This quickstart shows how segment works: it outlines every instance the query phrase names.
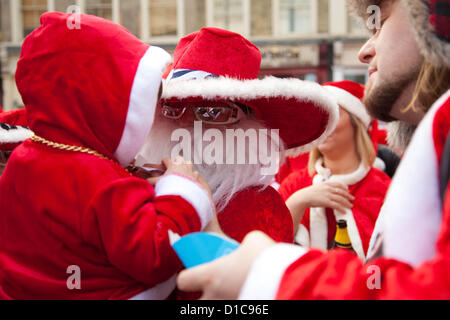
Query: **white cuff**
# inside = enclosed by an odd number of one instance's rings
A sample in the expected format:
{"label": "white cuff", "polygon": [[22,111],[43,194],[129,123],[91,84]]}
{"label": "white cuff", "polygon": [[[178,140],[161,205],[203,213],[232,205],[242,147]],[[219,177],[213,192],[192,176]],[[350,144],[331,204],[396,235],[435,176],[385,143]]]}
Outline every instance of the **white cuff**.
{"label": "white cuff", "polygon": [[309,248],[310,246],[310,237],[309,232],[306,227],[303,224],[299,224],[299,228],[296,234],[295,239],[295,243],[296,243],[304,247]]}
{"label": "white cuff", "polygon": [[239,298],[241,300],[271,300],[275,299],[281,280],[287,268],[308,251],[306,249],[296,245],[282,244],[277,244],[267,249],[257,258],[253,264],[241,291]]}
{"label": "white cuff", "polygon": [[201,221],[202,229],[212,220],[215,214],[214,205],[207,192],[202,186],[186,177],[174,174],[170,174],[161,178],[157,183],[155,187],[155,193],[156,197],[169,195],[180,196],[194,207]]}

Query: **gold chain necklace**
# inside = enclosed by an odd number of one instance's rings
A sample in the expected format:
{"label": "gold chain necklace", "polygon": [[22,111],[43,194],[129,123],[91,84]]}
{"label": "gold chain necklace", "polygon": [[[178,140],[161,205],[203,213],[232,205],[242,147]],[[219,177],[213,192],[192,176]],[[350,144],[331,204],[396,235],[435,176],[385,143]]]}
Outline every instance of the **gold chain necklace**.
{"label": "gold chain necklace", "polygon": [[35,142],[43,144],[56,149],[75,152],[79,152],[88,154],[96,156],[102,159],[113,161],[113,160],[107,157],[92,149],[78,146],[69,145],[53,142],[45,139],[36,135],[33,135],[30,139]]}
{"label": "gold chain necklace", "polygon": [[[68,145],[47,140],[43,138],[36,135],[33,135],[30,139],[34,142],[43,144],[52,148],[53,148],[65,151],[78,152],[93,155],[105,160],[108,160],[118,165],[122,168],[122,166],[117,162],[92,149],[84,147],[71,145]],[[133,165],[131,165],[124,170],[128,171],[131,175],[133,173],[134,169],[135,169]]]}

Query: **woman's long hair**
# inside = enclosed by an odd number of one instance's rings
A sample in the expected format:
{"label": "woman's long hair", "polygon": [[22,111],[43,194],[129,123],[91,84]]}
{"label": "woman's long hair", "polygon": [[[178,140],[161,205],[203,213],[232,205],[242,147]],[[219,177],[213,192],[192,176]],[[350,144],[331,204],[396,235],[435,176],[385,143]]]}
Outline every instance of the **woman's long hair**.
{"label": "woman's long hair", "polygon": [[[374,147],[367,130],[362,121],[357,118],[350,113],[348,113],[350,118],[351,123],[355,129],[355,142],[358,156],[367,168],[371,168],[376,158],[376,153]],[[315,166],[318,159],[323,157],[322,153],[319,150],[319,148],[315,148],[310,152],[308,166],[308,171],[311,177],[316,173]]]}

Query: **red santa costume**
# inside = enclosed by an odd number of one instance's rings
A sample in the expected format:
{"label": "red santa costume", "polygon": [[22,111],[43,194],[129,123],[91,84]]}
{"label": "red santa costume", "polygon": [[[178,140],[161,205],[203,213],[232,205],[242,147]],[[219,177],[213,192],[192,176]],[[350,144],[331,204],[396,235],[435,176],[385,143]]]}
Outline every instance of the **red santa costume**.
{"label": "red santa costume", "polygon": [[25,140],[31,137],[32,133],[27,127],[26,112],[24,108],[16,111],[1,112],[0,116],[0,150],[4,152],[11,152]]}
{"label": "red santa costume", "polygon": [[[328,208],[308,208],[304,215],[299,229],[296,235],[296,243],[306,247],[313,247],[325,250],[329,249],[336,232],[337,220],[346,220],[349,235],[354,251],[364,260],[366,256],[370,239],[391,179],[386,174],[375,168],[368,168],[362,163],[355,172],[343,175],[332,175],[329,169],[323,167],[323,159],[319,158],[315,165],[316,172],[312,178],[309,174],[307,167],[288,176],[281,185],[279,191],[285,201],[298,190],[327,181],[332,182],[338,182],[348,187],[349,191],[355,198],[353,209],[347,209],[345,214]],[[344,81],[325,84],[325,88],[335,97],[341,107],[361,120],[367,128],[370,123],[370,119],[361,100],[364,94],[364,87],[352,81]]]}
{"label": "red santa costume", "polygon": [[[280,167],[279,171],[275,177],[275,182],[271,185],[278,190],[282,182],[291,174],[302,170],[306,168],[308,164],[309,158],[309,153],[299,153],[295,148],[287,151],[287,156],[284,162]],[[387,135],[386,130],[379,128],[379,124],[377,120],[372,120],[370,125],[369,134],[373,144],[376,152],[377,152],[379,144],[387,145],[386,137]],[[375,162],[374,167],[382,171],[386,170],[386,166],[382,159],[377,157]],[[349,83],[347,80],[342,83]]]}
{"label": "red santa costume", "polygon": [[[393,180],[372,237],[369,250],[370,261],[365,264],[353,254],[344,250],[336,250],[325,253],[318,250],[306,250],[300,247],[282,245],[277,245],[265,251],[254,264],[241,293],[241,298],[314,299],[450,299],[450,190],[448,181],[450,116],[450,89],[429,110],[416,131]],[[445,65],[449,68],[450,38],[448,20],[440,15],[438,3],[449,5],[447,1],[407,1],[406,3],[418,35],[417,39],[425,56],[438,65]],[[441,176],[441,171],[447,172]],[[430,26],[430,22],[437,25]]]}
{"label": "red santa costume", "polygon": [[[25,104],[29,126],[35,135],[15,149],[0,180],[0,297],[4,299],[126,299],[134,298],[165,299],[175,287],[175,274],[183,267],[169,244],[168,229],[180,234],[199,231],[212,219],[214,212],[213,204],[205,190],[197,183],[179,175],[166,175],[153,187],[146,181],[132,176],[124,169],[135,157],[150,130],[157,100],[163,71],[171,57],[162,49],[144,44],[121,26],[93,16],[80,15],[80,28],[70,29],[67,25],[70,14],[48,13],[41,16],[41,25],[24,41],[16,75],[16,82]],[[81,272],[79,280],[80,289],[71,290],[68,284],[70,266],[77,266]]]}
{"label": "red santa costume", "polygon": [[[257,47],[238,34],[215,28],[205,28],[182,39],[175,50],[174,61],[165,83],[162,104],[174,103],[182,107],[194,102],[232,101],[248,107],[251,112],[237,124],[217,126],[212,127],[226,137],[226,130],[258,130],[259,138],[253,146],[250,142],[246,154],[248,160],[250,154],[258,154],[258,144],[264,137],[269,142],[274,142],[268,133],[269,129],[278,129],[282,142],[276,142],[274,147],[278,150],[284,141],[288,148],[299,147],[305,152],[311,149],[323,140],[334,128],[338,119],[338,110],[337,105],[320,85],[295,79],[279,79],[272,77],[258,79],[261,60],[261,55]],[[148,143],[142,151],[138,160],[138,164],[159,162],[161,158],[169,156],[174,144],[171,140],[171,134],[178,128],[183,128],[193,132],[194,153],[192,160],[196,168],[209,184],[213,192],[214,199],[218,206],[218,218],[223,231],[239,242],[252,230],[264,231],[276,241],[293,242],[293,224],[289,211],[278,193],[269,186],[278,167],[278,158],[274,172],[270,174],[262,174],[263,164],[227,164],[217,162],[209,164],[195,160],[200,157],[206,144],[201,135],[196,135],[192,124],[183,127],[181,122],[166,119],[161,114],[152,130]],[[231,150],[225,149],[224,156]]]}

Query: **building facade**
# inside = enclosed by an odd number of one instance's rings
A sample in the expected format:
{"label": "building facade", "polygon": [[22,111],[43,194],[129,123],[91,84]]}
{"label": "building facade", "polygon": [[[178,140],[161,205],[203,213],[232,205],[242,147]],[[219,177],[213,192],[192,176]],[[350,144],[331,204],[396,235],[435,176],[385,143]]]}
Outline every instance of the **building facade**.
{"label": "building facade", "polygon": [[22,102],[15,86],[14,75],[23,39],[39,25],[39,16],[46,11],[79,12],[96,15],[123,25],[142,40],[163,47],[172,53],[180,38],[205,26],[219,27],[242,34],[259,47],[263,56],[261,76],[272,75],[279,77],[293,77],[320,82],[348,79],[364,83],[367,78],[367,68],[358,61],[357,54],[368,35],[364,27],[360,26],[347,13],[346,0],[0,0],[0,65],[2,104],[6,110],[22,107]]}

